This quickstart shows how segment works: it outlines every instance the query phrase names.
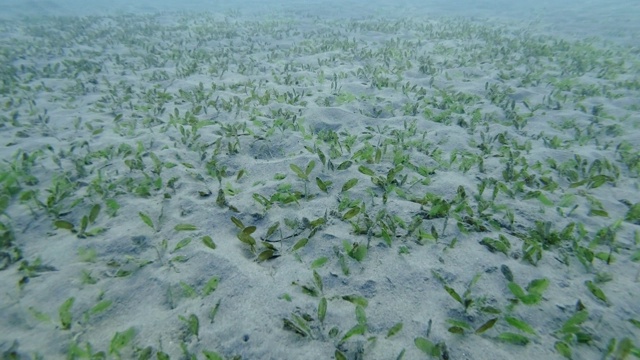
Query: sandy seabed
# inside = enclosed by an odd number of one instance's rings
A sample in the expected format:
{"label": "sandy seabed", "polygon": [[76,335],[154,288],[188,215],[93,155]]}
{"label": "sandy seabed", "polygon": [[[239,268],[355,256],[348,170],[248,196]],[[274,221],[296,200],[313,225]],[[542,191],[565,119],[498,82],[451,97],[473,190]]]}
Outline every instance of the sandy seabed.
{"label": "sandy seabed", "polygon": [[522,21],[484,17],[358,15],[321,16],[297,10],[251,15],[232,9],[218,12],[61,16],[4,20],[0,25],[1,86],[0,243],[0,348],[4,358],[243,359],[555,359],[618,359],[640,357],[639,263],[640,259],[640,65],[637,44],[612,41],[612,29],[602,38],[557,32],[538,18]]}

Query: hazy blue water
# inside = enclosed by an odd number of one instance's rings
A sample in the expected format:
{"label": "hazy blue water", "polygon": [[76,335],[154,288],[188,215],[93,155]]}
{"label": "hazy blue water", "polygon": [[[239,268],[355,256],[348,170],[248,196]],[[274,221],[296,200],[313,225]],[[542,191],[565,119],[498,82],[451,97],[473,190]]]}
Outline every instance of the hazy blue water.
{"label": "hazy blue water", "polygon": [[522,0],[429,0],[381,1],[347,1],[341,0],[321,1],[279,0],[265,1],[245,0],[223,1],[198,0],[186,1],[167,0],[163,1],[144,0],[140,1],[122,0],[0,0],[0,17],[5,18],[29,15],[74,15],[120,13],[173,12],[175,11],[227,11],[231,9],[238,10],[247,15],[263,13],[267,11],[325,16],[344,16],[349,17],[372,16],[398,17],[411,15],[456,16],[490,18],[499,18],[514,21],[537,21],[552,31],[557,31],[573,36],[596,36],[640,46],[640,6],[640,0],[567,0],[563,1],[549,0],[528,1]]}

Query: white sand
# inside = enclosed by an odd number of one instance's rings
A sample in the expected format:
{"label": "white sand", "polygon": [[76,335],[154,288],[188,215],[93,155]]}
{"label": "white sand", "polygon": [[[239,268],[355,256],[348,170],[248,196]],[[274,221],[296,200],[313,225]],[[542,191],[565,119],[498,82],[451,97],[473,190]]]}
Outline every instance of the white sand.
{"label": "white sand", "polygon": [[[640,320],[638,277],[638,224],[624,219],[631,205],[639,202],[638,189],[640,135],[638,46],[625,38],[639,32],[610,15],[599,18],[594,4],[585,4],[584,16],[555,19],[576,9],[544,13],[543,5],[516,22],[506,18],[523,10],[504,7],[494,16],[480,4],[476,18],[452,19],[452,6],[435,7],[425,14],[407,3],[397,14],[413,14],[397,20],[380,8],[326,6],[321,13],[299,4],[274,6],[278,14],[254,16],[253,11],[147,15],[104,15],[90,18],[78,7],[78,17],[8,20],[1,24],[3,80],[15,69],[15,77],[1,86],[2,174],[19,174],[19,189],[5,198],[9,204],[0,221],[13,227],[13,248],[2,248],[4,262],[17,247],[23,254],[0,272],[0,352],[14,350],[25,358],[66,358],[73,344],[93,352],[104,351],[109,357],[138,358],[148,346],[154,359],[160,350],[176,359],[189,354],[205,359],[204,350],[232,359],[329,359],[339,351],[349,359],[416,359],[428,357],[415,345],[417,337],[446,345],[449,359],[562,359],[554,344],[564,339],[577,359],[603,358],[608,342],[631,339],[637,357],[639,329],[629,319]],[[523,243],[537,224],[548,222],[555,233],[575,222],[576,229],[558,245],[549,246],[535,265],[523,258]],[[503,178],[510,151],[516,154],[515,172],[521,171],[526,161],[528,182],[512,197],[500,191],[493,207],[479,214],[478,185],[488,180],[482,199],[490,203],[496,180],[512,190],[515,182]],[[514,296],[501,269],[507,265],[522,288],[535,279],[548,279],[548,287],[537,304],[508,306]],[[612,165],[590,174],[609,176],[602,186],[571,186],[567,165],[577,157],[586,161],[585,172],[595,161]],[[607,255],[611,246],[593,243],[598,231],[618,222],[611,264],[596,258],[587,268],[576,257],[577,244]],[[579,330],[594,337],[588,345],[558,333],[580,301],[589,315]],[[402,154],[408,157],[384,203],[382,187],[373,183],[366,169],[385,179]],[[76,231],[95,203],[102,209],[87,231],[104,228],[92,236],[80,236],[54,224],[60,220],[73,223]],[[61,177],[71,181],[57,215],[43,206]],[[399,226],[388,247],[381,235],[380,218],[388,225],[395,219],[409,227],[415,218],[423,221],[411,234]],[[476,274],[482,274],[468,296],[475,301],[467,311],[449,295],[435,273],[461,296]],[[232,216],[255,228],[256,252],[239,240]],[[279,256],[260,263],[256,257],[267,248],[259,241],[276,221],[281,225],[270,239]],[[306,195],[291,203],[274,201],[268,210],[255,199],[256,193],[268,199],[287,189]],[[428,193],[452,205],[448,217],[429,218],[434,202],[418,203]],[[294,321],[294,316],[309,317],[310,336],[303,337],[283,325],[283,319]],[[479,241],[504,235],[511,245],[506,254],[488,251]],[[604,41],[583,39],[594,34],[582,31],[593,18],[601,19]],[[370,246],[361,262],[349,256],[342,243]],[[498,340],[503,333],[516,333],[530,340],[525,347]],[[131,328],[136,332],[132,340],[114,351],[114,336]],[[326,219],[305,246],[293,252],[294,245],[310,234],[310,222]],[[70,329],[64,329],[59,308],[72,297]],[[449,331],[451,319],[468,323],[472,329],[460,336]],[[530,335],[508,324],[508,317],[522,319],[536,332]],[[290,167],[293,163],[303,171],[314,161],[307,186]],[[198,337],[190,333],[184,321],[192,314],[199,318]],[[606,293],[607,302],[598,299],[584,283],[591,280]],[[369,234],[354,234],[354,227],[367,224],[362,209],[374,223]],[[60,5],[37,3],[55,15],[70,12]],[[527,121],[517,127],[507,118],[510,108]],[[349,198],[362,210],[345,221]],[[365,333],[341,340],[360,320]],[[320,323],[317,310],[322,298],[327,300],[326,318]],[[496,324],[481,335],[472,332],[495,317]],[[202,290],[214,276],[220,281],[209,295]],[[227,206],[215,203],[220,188],[226,192]],[[93,315],[90,310],[102,301],[111,306]],[[316,178],[332,183],[325,194],[316,183]],[[359,182],[343,194],[342,185],[354,177]],[[400,322],[403,329],[387,339],[388,330]],[[194,231],[176,231],[178,224],[194,224]],[[116,214],[108,214],[108,200],[119,204]],[[217,248],[206,248],[201,238],[210,236]],[[347,296],[368,300],[360,309]],[[502,310],[499,315],[482,311],[482,305]],[[350,273],[345,275],[337,254],[342,254]],[[174,252],[176,245],[187,237],[193,241]],[[166,165],[154,174],[155,157]],[[198,139],[188,136],[199,120]],[[220,172],[221,188],[211,166],[214,162]],[[145,224],[140,213],[150,216],[154,229]],[[490,101],[508,88],[504,101]],[[354,163],[342,171],[337,167],[348,159]],[[313,262],[325,256],[326,264],[313,268]],[[91,274],[94,284],[83,281],[83,272]],[[317,290],[317,297],[304,292],[302,286]],[[465,200],[469,210],[453,211]],[[96,251],[93,258],[82,257],[82,251]],[[148,195],[137,193],[141,184],[148,188]],[[144,170],[129,168],[139,159]],[[24,15],[28,10],[16,7],[13,14]],[[464,189],[466,200],[457,198],[458,189]],[[548,178],[558,187],[544,188]],[[213,322],[209,312],[219,303]],[[355,314],[364,309],[366,321]]]}

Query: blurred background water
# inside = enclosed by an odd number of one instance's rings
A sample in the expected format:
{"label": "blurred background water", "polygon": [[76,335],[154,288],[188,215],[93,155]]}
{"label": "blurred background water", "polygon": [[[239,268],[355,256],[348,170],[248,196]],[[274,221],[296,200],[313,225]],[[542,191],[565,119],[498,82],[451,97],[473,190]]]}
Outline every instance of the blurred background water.
{"label": "blurred background water", "polygon": [[596,36],[617,42],[635,46],[640,45],[640,0],[566,0],[562,1],[548,0],[527,1],[523,0],[396,0],[392,1],[336,0],[323,1],[305,0],[272,0],[266,1],[244,0],[225,1],[193,0],[187,1],[167,0],[161,1],[147,0],[0,0],[0,18],[5,19],[28,16],[55,16],[102,15],[123,13],[194,12],[206,11],[213,12],[239,11],[243,15],[258,15],[268,13],[311,15],[326,17],[358,17],[373,16],[394,18],[409,16],[454,16],[496,19],[534,24],[545,30],[563,33],[567,36],[584,37]]}

